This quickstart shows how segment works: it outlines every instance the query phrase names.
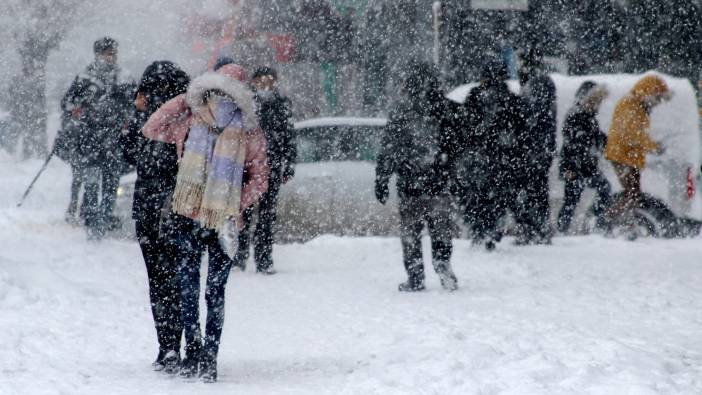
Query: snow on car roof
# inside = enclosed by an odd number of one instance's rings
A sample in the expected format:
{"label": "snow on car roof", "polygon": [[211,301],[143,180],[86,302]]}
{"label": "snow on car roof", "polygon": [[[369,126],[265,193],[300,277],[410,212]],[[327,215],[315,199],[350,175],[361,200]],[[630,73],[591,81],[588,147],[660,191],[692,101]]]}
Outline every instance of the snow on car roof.
{"label": "snow on car roof", "polygon": [[321,118],[316,118],[300,121],[294,123],[294,128],[297,129],[332,126],[372,126],[383,127],[387,125],[387,118],[355,117],[323,117]]}

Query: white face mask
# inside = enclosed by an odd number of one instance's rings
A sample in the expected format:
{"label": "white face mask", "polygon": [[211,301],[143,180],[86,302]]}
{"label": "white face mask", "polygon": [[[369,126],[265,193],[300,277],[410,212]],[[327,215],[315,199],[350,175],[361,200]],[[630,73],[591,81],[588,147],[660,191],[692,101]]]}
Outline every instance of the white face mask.
{"label": "white face mask", "polygon": [[260,90],[256,92],[257,96],[264,101],[269,100],[274,96],[274,91],[272,90]]}

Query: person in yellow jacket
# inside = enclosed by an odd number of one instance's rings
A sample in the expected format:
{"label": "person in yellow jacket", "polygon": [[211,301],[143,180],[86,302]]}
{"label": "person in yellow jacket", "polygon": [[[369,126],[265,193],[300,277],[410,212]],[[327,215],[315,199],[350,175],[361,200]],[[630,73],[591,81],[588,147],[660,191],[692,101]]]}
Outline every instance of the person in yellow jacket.
{"label": "person in yellow jacket", "polygon": [[610,221],[627,215],[640,199],[641,191],[641,171],[645,166],[645,161],[647,153],[661,154],[664,148],[649,136],[651,110],[657,105],[670,99],[672,95],[668,87],[662,79],[655,75],[647,75],[638,81],[627,95],[618,101],[615,107],[604,153],[605,158],[611,161],[618,179],[623,189],[623,194],[614,202],[606,214]]}

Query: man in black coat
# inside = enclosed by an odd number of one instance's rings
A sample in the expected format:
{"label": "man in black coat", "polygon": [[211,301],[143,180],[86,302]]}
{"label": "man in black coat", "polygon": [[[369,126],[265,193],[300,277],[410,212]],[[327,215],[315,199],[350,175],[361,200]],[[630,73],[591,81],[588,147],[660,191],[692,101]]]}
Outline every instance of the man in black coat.
{"label": "man in black coat", "polygon": [[525,105],[525,117],[527,124],[528,138],[525,145],[525,177],[521,180],[524,196],[521,216],[526,221],[523,225],[523,233],[519,235],[518,244],[534,243],[541,244],[549,244],[551,238],[549,192],[549,173],[556,150],[556,135],[557,131],[556,108],[556,90],[555,85],[549,76],[545,73],[541,55],[533,49],[522,58],[522,64],[519,71],[519,77],[522,88],[521,95]]}
{"label": "man in black coat", "polygon": [[521,211],[518,205],[518,193],[520,189],[520,181],[524,176],[524,144],[526,139],[524,113],[524,108],[521,98],[510,91],[505,81],[508,77],[506,67],[503,62],[496,59],[487,61],[482,70],[480,84],[471,91],[465,103],[464,114],[464,136],[463,141],[466,146],[466,155],[470,155],[473,159],[468,165],[472,167],[469,172],[473,188],[460,191],[462,195],[473,194],[472,198],[463,197],[466,212],[465,217],[473,231],[475,241],[484,243],[487,250],[493,250],[502,237],[499,221],[509,211],[521,223]]}
{"label": "man in black coat", "polygon": [[147,139],[142,135],[141,130],[146,121],[162,104],[178,95],[186,92],[189,81],[189,76],[170,61],[157,61],[147,67],[138,85],[134,111],[122,143],[125,160],[136,168],[137,172],[133,200],[132,217],[135,221],[136,233],[146,267],[149,286],[150,303],[160,350],[153,365],[154,370],[163,370],[170,373],[176,373],[180,359],[181,334],[183,329],[180,306],[180,290],[175,247],[169,240],[170,218],[163,210],[168,210],[171,197],[175,187],[178,168],[178,159],[175,145]]}
{"label": "man in black coat", "polygon": [[451,267],[452,241],[451,203],[449,183],[453,176],[456,142],[450,123],[446,100],[439,89],[438,71],[428,63],[413,63],[403,84],[404,92],[401,100],[391,112],[382,139],[376,170],[375,192],[378,200],[384,205],[389,196],[389,180],[393,174],[397,174],[397,190],[399,198],[400,227],[404,264],[409,279],[399,285],[399,290],[405,292],[423,291],[425,276],[421,245],[421,234],[426,222],[431,240],[433,266],[440,279],[443,288],[452,291],[457,289],[457,280]]}
{"label": "man in black coat", "polygon": [[79,130],[76,146],[79,167],[83,169],[85,218],[90,238],[101,238],[106,229],[115,226],[115,219],[112,214],[116,198],[116,194],[123,167],[123,161],[118,143],[122,129],[125,125],[127,118],[125,110],[125,87],[118,85],[119,69],[116,63],[118,43],[114,40],[107,37],[94,42],[95,61],[88,66],[85,71],[76,77],[62,101],[63,114],[69,114]]}
{"label": "man in black coat", "polygon": [[[261,67],[254,72],[251,79],[251,85],[254,92],[254,98],[260,126],[266,138],[268,163],[270,170],[267,191],[262,195],[258,207],[258,216],[256,226],[253,234],[254,256],[257,273],[270,275],[275,273],[272,256],[273,234],[277,211],[278,196],[281,186],[289,181],[294,175],[294,168],[296,161],[297,151],[295,135],[291,120],[292,113],[290,100],[279,92],[277,85],[278,80],[277,73],[274,69],[267,67]],[[244,227],[239,235],[239,249],[234,259],[234,265],[244,271],[249,253],[251,223],[254,215],[254,210],[251,206],[243,212]]]}
{"label": "man in black coat", "polygon": [[563,127],[563,144],[559,169],[559,175],[565,182],[564,202],[558,216],[558,231],[565,234],[569,229],[573,214],[585,187],[594,188],[597,192],[597,197],[593,207],[598,226],[606,229],[608,225],[604,214],[610,203],[611,186],[598,166],[598,160],[606,144],[607,136],[601,131],[597,118],[597,113],[600,105],[607,95],[607,90],[591,81],[586,81],[581,86],[576,94],[576,103],[566,117]]}

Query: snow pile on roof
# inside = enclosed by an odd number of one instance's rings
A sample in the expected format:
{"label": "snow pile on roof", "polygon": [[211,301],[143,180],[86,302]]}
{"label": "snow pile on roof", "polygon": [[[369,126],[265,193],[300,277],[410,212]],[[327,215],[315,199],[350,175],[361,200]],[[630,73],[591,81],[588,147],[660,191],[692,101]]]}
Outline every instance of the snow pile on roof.
{"label": "snow pile on roof", "polygon": [[321,118],[317,118],[295,122],[293,127],[296,129],[337,126],[364,126],[383,127],[387,124],[387,120],[384,118],[349,117],[323,117]]}

